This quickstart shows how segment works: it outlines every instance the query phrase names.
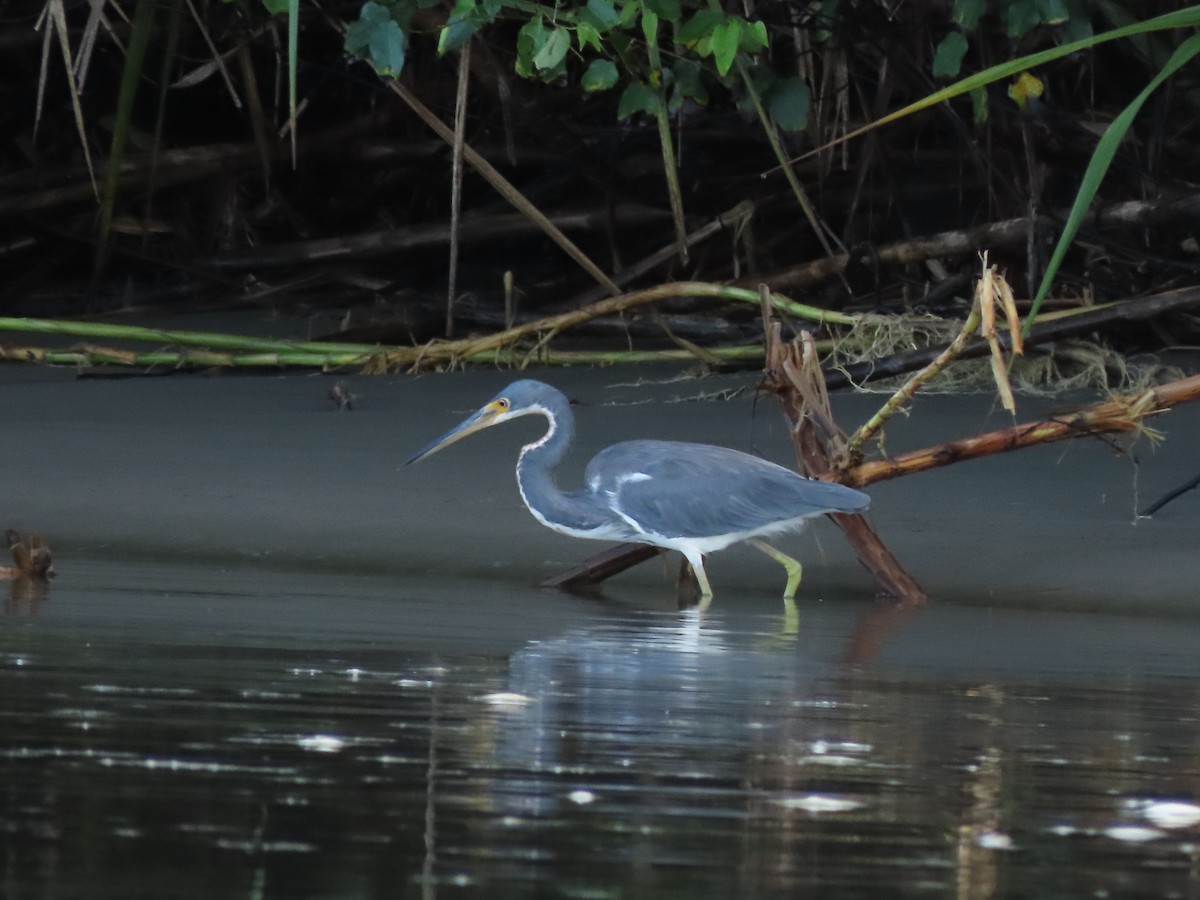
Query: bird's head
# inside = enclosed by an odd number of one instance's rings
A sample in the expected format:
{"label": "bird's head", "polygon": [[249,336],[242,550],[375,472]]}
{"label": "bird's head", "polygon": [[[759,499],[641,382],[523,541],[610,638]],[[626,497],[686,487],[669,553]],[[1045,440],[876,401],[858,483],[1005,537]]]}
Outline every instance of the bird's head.
{"label": "bird's head", "polygon": [[526,379],[512,383],[465,420],[417,452],[406,461],[405,466],[417,462],[456,442],[469,435],[513,418],[538,412],[545,413],[545,407],[539,400],[554,389],[540,382]]}

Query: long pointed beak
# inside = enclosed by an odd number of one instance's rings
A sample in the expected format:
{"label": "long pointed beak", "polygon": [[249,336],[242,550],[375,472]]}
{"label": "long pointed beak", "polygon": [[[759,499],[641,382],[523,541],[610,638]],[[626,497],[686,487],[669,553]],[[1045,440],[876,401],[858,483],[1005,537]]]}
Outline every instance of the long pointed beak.
{"label": "long pointed beak", "polygon": [[498,423],[498,417],[504,409],[494,402],[486,405],[462,422],[411,456],[403,465],[409,465],[417,462],[462,439],[469,435]]}

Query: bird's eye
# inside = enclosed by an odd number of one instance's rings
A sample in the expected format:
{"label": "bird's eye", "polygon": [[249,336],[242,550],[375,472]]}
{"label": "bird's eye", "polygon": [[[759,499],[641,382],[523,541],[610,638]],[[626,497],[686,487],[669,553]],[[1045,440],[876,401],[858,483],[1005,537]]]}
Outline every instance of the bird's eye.
{"label": "bird's eye", "polygon": [[502,410],[507,410],[509,407],[509,400],[506,398],[501,398],[496,401],[497,407]]}

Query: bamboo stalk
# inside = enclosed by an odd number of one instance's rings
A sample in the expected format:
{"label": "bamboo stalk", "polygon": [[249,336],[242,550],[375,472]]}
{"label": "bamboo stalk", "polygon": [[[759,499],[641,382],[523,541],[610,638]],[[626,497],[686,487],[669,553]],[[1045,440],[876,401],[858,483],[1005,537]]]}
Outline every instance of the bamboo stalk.
{"label": "bamboo stalk", "polygon": [[295,342],[218,332],[159,329],[113,323],[4,317],[0,317],[0,331],[8,331],[63,335],[111,340],[125,340],[238,351],[307,352],[317,354],[358,354],[369,356],[381,350],[378,345],[349,343]]}
{"label": "bamboo stalk", "polygon": [[181,368],[256,368],[304,367],[335,368],[364,365],[368,360],[361,354],[328,354],[268,351],[245,353],[235,353],[200,349],[180,351],[157,351],[141,352],[109,347],[86,346],[65,350],[56,350],[43,347],[0,345],[0,361],[8,361],[69,366],[100,366],[107,365],[143,368],[158,367]]}
{"label": "bamboo stalk", "polygon": [[[416,369],[464,361],[497,362],[514,353],[521,342],[536,337],[539,342],[537,352],[521,360],[553,358],[544,355],[542,346],[561,331],[601,316],[645,306],[672,297],[702,297],[759,303],[758,293],[740,287],[700,282],[675,282],[606,299],[582,309],[552,316],[480,337],[408,347],[352,343],[296,342],[216,332],[161,329],[111,323],[0,317],[0,331],[66,335],[90,339],[134,341],[226,352],[229,363],[222,362],[216,357],[192,363],[188,354],[170,351],[147,354],[109,348],[87,350],[84,357],[72,356],[70,351],[42,350],[40,359],[35,348],[22,348],[24,353],[3,358],[69,364],[168,365],[296,365],[328,367],[362,366],[372,374],[401,368]],[[823,324],[854,325],[860,318],[795,302],[777,293],[769,297],[774,309]],[[643,355],[560,355],[565,364],[574,364],[673,359],[669,351],[642,351]],[[760,351],[743,347],[711,351],[715,359],[747,359],[760,357]]]}

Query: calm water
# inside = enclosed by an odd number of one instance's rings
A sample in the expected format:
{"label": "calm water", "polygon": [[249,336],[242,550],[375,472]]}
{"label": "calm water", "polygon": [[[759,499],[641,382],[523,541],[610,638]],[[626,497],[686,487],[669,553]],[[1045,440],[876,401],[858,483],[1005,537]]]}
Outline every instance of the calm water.
{"label": "calm water", "polygon": [[14,593],[0,619],[0,895],[10,900],[77,897],[757,897],[1200,897],[1200,622],[1193,617],[1128,618],[1080,612],[1043,613],[942,602],[908,615],[856,599],[802,600],[799,623],[788,623],[770,598],[722,593],[707,614],[675,610],[661,591],[631,590],[616,600],[585,599],[498,584],[124,562],[75,560],[44,597]]}

